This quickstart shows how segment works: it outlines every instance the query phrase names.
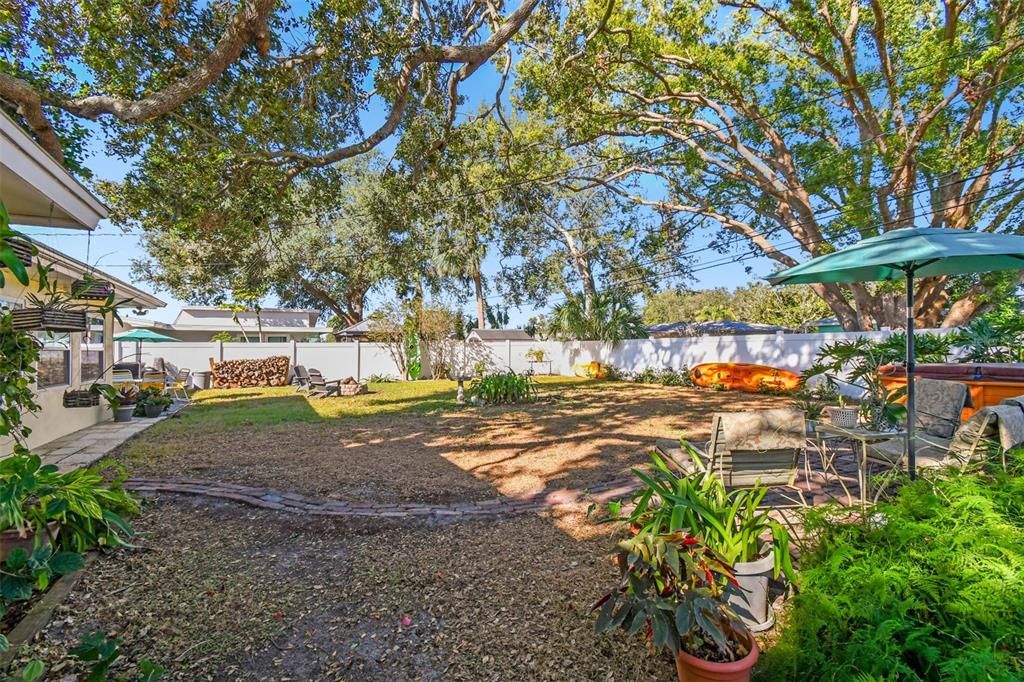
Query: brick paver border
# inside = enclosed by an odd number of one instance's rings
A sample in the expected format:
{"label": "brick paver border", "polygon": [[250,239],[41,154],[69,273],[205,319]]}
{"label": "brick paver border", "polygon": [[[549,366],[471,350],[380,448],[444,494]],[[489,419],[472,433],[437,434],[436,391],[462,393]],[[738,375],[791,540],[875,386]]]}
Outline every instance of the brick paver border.
{"label": "brick paver border", "polygon": [[602,503],[627,496],[637,488],[640,482],[635,479],[622,479],[595,484],[584,489],[563,489],[520,497],[503,497],[477,501],[442,504],[352,502],[329,500],[280,490],[196,479],[174,479],[132,478],[125,482],[124,487],[140,493],[166,493],[195,495],[238,502],[260,508],[316,516],[397,518],[426,517],[451,519],[488,517],[533,512],[584,502]]}

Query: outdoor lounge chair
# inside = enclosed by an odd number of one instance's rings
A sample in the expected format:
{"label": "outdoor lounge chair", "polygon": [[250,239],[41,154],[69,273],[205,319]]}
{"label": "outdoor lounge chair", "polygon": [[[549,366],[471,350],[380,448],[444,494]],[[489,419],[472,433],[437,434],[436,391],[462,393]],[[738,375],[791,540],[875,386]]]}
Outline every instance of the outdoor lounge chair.
{"label": "outdoor lounge chair", "polygon": [[310,397],[321,398],[338,395],[340,390],[341,379],[326,380],[318,369],[313,368],[309,368],[308,372],[309,382],[309,386],[308,390]]}
{"label": "outdoor lounge chair", "polygon": [[310,375],[304,365],[295,365],[293,369],[294,375],[292,382],[296,387],[296,392],[310,391]]}
{"label": "outdoor lounge chair", "polygon": [[167,376],[162,370],[146,369],[142,375],[140,389],[157,389],[162,392],[167,389]]}
{"label": "outdoor lounge chair", "polygon": [[177,400],[179,399],[186,402],[192,402],[187,391],[187,387],[191,374],[191,370],[187,368],[179,368],[173,378],[168,375],[168,388],[172,396]]}
{"label": "outdoor lounge chair", "polygon": [[[961,400],[970,400],[967,386],[961,383],[923,379],[917,379],[918,395],[927,394],[930,390],[943,391],[947,394],[939,404],[927,403],[930,420],[918,418],[917,425],[923,432],[916,438],[918,466],[931,468],[954,466],[964,469],[989,450],[982,446],[987,442],[1000,449],[1001,453],[1024,444],[1024,396],[1004,400],[1000,405],[986,407],[977,411],[963,424],[959,423],[960,411],[964,404]],[[870,447],[868,460],[898,468],[905,468],[905,440],[893,440]],[[931,386],[931,384],[951,384],[963,389]],[[943,410],[944,423],[936,417],[935,410]],[[959,397],[966,393],[966,398]]]}
{"label": "outdoor lounge chair", "polygon": [[727,488],[751,487],[757,484],[773,488],[785,488],[797,493],[800,506],[806,506],[802,490],[795,485],[800,457],[806,445],[805,413],[792,409],[779,408],[773,409],[713,414],[711,439],[703,450],[691,444],[700,461],[696,464],[685,448],[670,441],[658,441],[656,448],[658,452],[685,472],[703,471],[718,476]]}
{"label": "outdoor lounge chair", "polygon": [[[949,459],[956,434],[960,426],[960,418],[963,408],[972,406],[969,390],[965,383],[919,378],[916,382],[916,405],[915,438],[917,466],[924,468],[945,466],[950,463]],[[868,444],[867,461],[893,468],[906,468],[906,439],[891,439],[875,444]],[[970,452],[965,454],[972,458],[978,442],[976,438]]]}
{"label": "outdoor lounge chair", "polygon": [[120,369],[114,368],[112,372],[111,384],[116,388],[120,388],[122,386],[135,386],[135,377],[129,369]]}

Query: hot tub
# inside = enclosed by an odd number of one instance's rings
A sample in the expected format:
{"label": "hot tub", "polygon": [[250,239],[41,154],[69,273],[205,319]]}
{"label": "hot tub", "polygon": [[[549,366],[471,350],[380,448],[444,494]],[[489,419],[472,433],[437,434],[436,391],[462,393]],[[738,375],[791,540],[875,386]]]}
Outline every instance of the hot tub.
{"label": "hot tub", "polygon": [[[1024,363],[945,363],[937,364],[927,363],[917,365],[915,371],[917,377],[966,383],[970,391],[973,407],[965,407],[961,417],[964,421],[980,408],[999,404],[1004,399],[1024,395]],[[890,365],[880,368],[883,385],[893,389],[906,385],[906,368],[901,365]]]}

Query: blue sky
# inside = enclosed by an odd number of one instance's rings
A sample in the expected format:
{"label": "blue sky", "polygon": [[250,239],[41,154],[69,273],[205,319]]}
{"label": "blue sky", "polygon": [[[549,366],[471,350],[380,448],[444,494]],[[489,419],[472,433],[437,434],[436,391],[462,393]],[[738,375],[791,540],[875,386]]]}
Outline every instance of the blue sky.
{"label": "blue sky", "polygon": [[[147,257],[137,235],[124,233],[105,220],[91,233],[53,228],[22,227],[24,232],[49,245],[125,280],[131,281],[140,288],[155,294],[168,303],[166,308],[150,312],[148,318],[172,322],[180,307],[188,304],[145,282],[133,280],[131,276],[132,261]],[[694,288],[737,287],[771,271],[770,261],[762,258],[741,263],[734,262],[713,251],[701,252],[693,267],[722,262],[699,273],[690,285]],[[498,82],[498,75],[492,64],[477,71],[461,88],[466,100],[459,112],[475,112],[483,101],[492,101]],[[130,169],[130,164],[107,154],[101,134],[96,132],[90,145],[91,156],[86,161],[96,180],[121,180]],[[519,326],[542,310],[527,307],[509,309],[511,326]],[[369,109],[364,119],[364,127],[371,130],[382,118],[382,109],[378,106]],[[687,245],[687,249],[698,249],[705,246],[712,234],[696,234]],[[491,255],[485,262],[485,271],[491,273],[498,271],[497,257]],[[367,308],[371,312],[387,295],[375,294],[370,297]],[[390,139],[379,148],[385,155],[393,150],[395,139]],[[473,304],[468,299],[464,307],[467,314],[472,314]],[[272,305],[276,302],[270,297],[264,305]],[[747,275],[747,267],[752,268],[753,275]],[[497,297],[491,297],[490,302],[497,303]]]}

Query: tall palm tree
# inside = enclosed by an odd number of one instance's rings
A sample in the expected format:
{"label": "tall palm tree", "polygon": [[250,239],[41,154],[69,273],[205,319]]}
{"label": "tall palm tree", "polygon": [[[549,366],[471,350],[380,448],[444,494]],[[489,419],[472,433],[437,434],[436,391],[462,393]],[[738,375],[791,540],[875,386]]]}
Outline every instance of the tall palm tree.
{"label": "tall palm tree", "polygon": [[482,269],[488,246],[473,227],[465,227],[461,230],[436,230],[432,261],[438,274],[444,276],[472,282],[476,304],[476,312],[477,328],[486,328],[486,300],[484,294],[484,277]]}

